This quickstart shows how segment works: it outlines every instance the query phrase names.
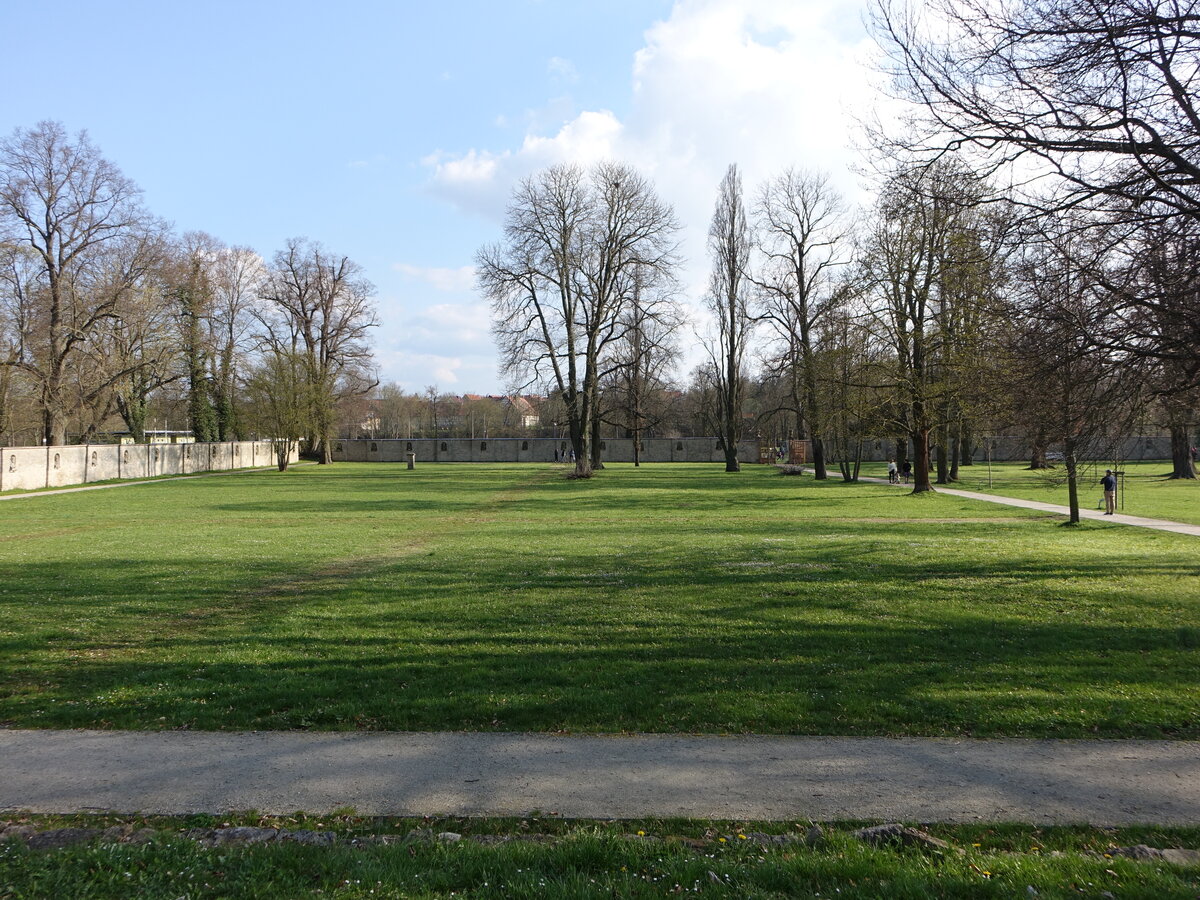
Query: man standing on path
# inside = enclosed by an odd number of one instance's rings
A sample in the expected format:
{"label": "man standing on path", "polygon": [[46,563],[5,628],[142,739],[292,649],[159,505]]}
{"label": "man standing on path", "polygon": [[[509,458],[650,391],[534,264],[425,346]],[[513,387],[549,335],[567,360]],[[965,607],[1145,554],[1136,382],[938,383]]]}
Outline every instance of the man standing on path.
{"label": "man standing on path", "polygon": [[1111,515],[1115,513],[1116,505],[1116,491],[1117,481],[1116,477],[1111,469],[1107,469],[1105,475],[1100,482],[1103,487],[1106,510],[1104,515]]}

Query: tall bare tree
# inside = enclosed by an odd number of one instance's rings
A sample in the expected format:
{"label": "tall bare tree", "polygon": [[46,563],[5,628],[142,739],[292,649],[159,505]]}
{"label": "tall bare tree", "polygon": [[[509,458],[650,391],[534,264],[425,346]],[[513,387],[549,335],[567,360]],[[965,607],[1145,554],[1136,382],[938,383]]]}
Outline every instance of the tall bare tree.
{"label": "tall bare tree", "polygon": [[203,232],[190,232],[183,235],[176,248],[171,293],[176,305],[176,316],[183,368],[182,377],[186,387],[189,425],[195,439],[204,443],[218,439],[217,415],[209,369],[212,349],[208,340],[214,293],[212,267],[221,249],[220,241]]}
{"label": "tall bare tree", "polygon": [[844,204],[824,176],[790,169],[761,186],[755,208],[758,240],[763,259],[761,270],[753,279],[762,291],[765,308],[762,316],[774,333],[779,347],[771,367],[787,382],[789,400],[798,425],[798,436],[803,437],[805,424],[811,442],[815,479],[827,478],[824,441],[825,406],[818,382],[817,325],[834,307],[838,269],[848,261]]}
{"label": "tall bare tree", "polygon": [[660,200],[649,181],[627,165],[607,162],[586,171],[576,166],[555,166],[524,180],[515,192],[507,212],[504,243],[482,248],[477,255],[478,287],[492,305],[493,327],[505,372],[519,384],[551,383],[563,403],[568,433],[576,459],[575,477],[590,477],[598,462],[599,392],[607,348],[623,334],[622,315],[635,296],[638,279],[670,277],[677,263],[677,222],[671,208]]}
{"label": "tall bare tree", "polygon": [[99,324],[112,317],[124,293],[108,283],[103,290],[96,284],[110,273],[98,259],[109,244],[147,226],[149,220],[138,202],[138,189],[111,163],[102,157],[83,131],[72,140],[60,123],[46,121],[26,130],[18,129],[0,143],[0,239],[29,249],[37,266],[36,277],[16,287],[10,283],[7,289],[21,292],[16,302],[29,306],[24,322],[33,329],[22,340],[16,355],[3,361],[19,370],[36,385],[41,403],[44,439],[54,445],[66,442],[67,394],[71,366]]}
{"label": "tall bare tree", "polygon": [[913,443],[914,494],[930,490],[930,436],[935,424],[937,332],[936,326],[937,292],[950,218],[944,199],[940,203],[931,195],[929,170],[917,168],[902,173],[887,185],[878,202],[871,228],[864,242],[863,265],[866,278],[877,301],[876,316],[881,332],[893,350],[893,377],[904,402],[897,404],[898,423]]}
{"label": "tall bare tree", "polygon": [[1017,364],[1011,370],[1020,413],[1025,426],[1042,433],[1063,448],[1071,524],[1079,522],[1079,489],[1082,460],[1115,456],[1120,439],[1127,434],[1141,373],[1128,357],[1097,347],[1097,337],[1105,328],[1107,290],[1098,274],[1110,264],[1113,243],[1101,239],[1105,230],[1082,228],[1069,221],[1044,220],[1041,234],[1030,241],[1020,270],[1022,288],[1007,345]]}
{"label": "tall bare tree", "polygon": [[164,239],[143,247],[143,252],[152,254],[145,276],[128,292],[111,317],[102,323],[89,345],[89,353],[97,360],[99,368],[118,372],[119,376],[112,383],[112,401],[135,442],[144,442],[152,395],[162,387],[181,378],[180,345],[176,328],[178,313],[172,280],[177,268]]}
{"label": "tall bare tree", "polygon": [[311,405],[307,451],[321,463],[331,463],[335,406],[340,395],[366,392],[375,386],[371,349],[367,340],[369,329],[377,324],[373,300],[373,285],[363,277],[361,267],[347,257],[329,253],[318,243],[293,238],[276,256],[268,277],[261,286],[260,303],[255,313],[259,325],[259,347],[275,355],[300,355],[305,365],[308,401]]}
{"label": "tall bare tree", "polygon": [[852,307],[853,298],[850,291],[841,292],[837,303],[819,323],[818,345],[825,362],[819,387],[827,399],[830,460],[837,464],[844,482],[857,482],[866,440],[887,422],[881,411],[884,395],[873,382],[872,371],[878,369],[881,346],[865,323],[866,318]]}
{"label": "tall bare tree", "polygon": [[251,311],[266,275],[266,267],[258,253],[247,247],[226,247],[220,249],[212,261],[209,276],[212,289],[211,306],[207,322],[208,333],[210,376],[213,390],[218,440],[241,439],[243,429],[239,419],[236,397],[239,380],[238,370],[250,348]]}
{"label": "tall bare tree", "polygon": [[745,355],[755,320],[751,308],[752,283],[750,277],[752,239],[743,197],[741,177],[736,164],[731,164],[722,180],[709,230],[708,243],[712,266],[707,303],[716,323],[716,339],[708,343],[707,350],[712,362],[711,374],[719,426],[717,436],[725,458],[727,472],[740,472],[737,448],[743,434],[743,410],[746,391]]}
{"label": "tall bare tree", "polygon": [[609,402],[606,420],[624,429],[633,441],[634,466],[640,466],[642,438],[646,430],[657,425],[665,411],[659,399],[666,384],[669,369],[677,358],[676,335],[683,318],[668,291],[652,280],[645,282],[635,274],[630,299],[620,319],[621,337],[612,346],[606,395]]}
{"label": "tall bare tree", "polygon": [[285,472],[300,440],[313,427],[310,418],[314,405],[310,392],[312,387],[305,353],[301,350],[288,350],[286,343],[279,343],[264,352],[245,370],[243,381],[250,421],[258,433],[269,438],[276,456],[277,469]]}
{"label": "tall bare tree", "polygon": [[897,172],[881,192],[869,234],[864,238],[861,262],[863,275],[874,300],[872,306],[880,335],[892,347],[891,376],[897,389],[892,408],[895,422],[913,444],[914,492],[932,490],[928,475],[935,432],[938,439],[938,482],[952,480],[949,449],[970,443],[966,415],[976,391],[988,324],[993,320],[993,295],[998,276],[992,269],[1004,244],[996,243],[979,205],[986,194],[984,182],[952,158],[925,165],[912,165]]}

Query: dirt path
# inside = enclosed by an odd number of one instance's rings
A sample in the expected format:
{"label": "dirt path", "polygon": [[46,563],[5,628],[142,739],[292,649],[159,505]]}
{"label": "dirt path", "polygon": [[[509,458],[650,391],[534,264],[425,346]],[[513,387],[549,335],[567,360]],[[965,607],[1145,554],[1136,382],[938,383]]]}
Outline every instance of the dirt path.
{"label": "dirt path", "polygon": [[922,822],[1018,821],[1041,824],[1087,822],[1095,825],[1200,823],[1200,742],[909,739],[761,736],[564,736],[494,733],[399,733],[365,734],[274,732],[230,733],[0,730],[0,809],[50,813],[98,810],[168,814],[255,809],[266,813],[323,812],[348,806],[372,815],[525,815],[534,810],[570,817],[603,818],[674,816],[733,819],[877,819]]}

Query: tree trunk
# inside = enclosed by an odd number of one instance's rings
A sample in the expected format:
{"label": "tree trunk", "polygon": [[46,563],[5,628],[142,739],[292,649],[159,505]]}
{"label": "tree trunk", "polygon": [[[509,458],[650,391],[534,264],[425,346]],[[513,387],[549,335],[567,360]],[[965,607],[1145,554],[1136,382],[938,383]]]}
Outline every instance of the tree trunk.
{"label": "tree trunk", "polygon": [[827,479],[827,471],[824,448],[824,442],[822,437],[817,432],[811,431],[811,444],[813,452],[814,478],[817,480],[823,480]]}
{"label": "tree trunk", "polygon": [[930,443],[928,430],[918,430],[911,433],[911,437],[913,444],[913,475],[914,481],[912,494],[934,491],[929,479],[930,469]]}
{"label": "tree trunk", "polygon": [[1169,478],[1174,479],[1196,479],[1197,477],[1187,425],[1171,425],[1170,429],[1173,470]]}
{"label": "tree trunk", "polygon": [[1069,504],[1069,524],[1076,525],[1080,522],[1077,473],[1075,451],[1073,441],[1067,441],[1065,449],[1065,463],[1067,472]]}
{"label": "tree trunk", "polygon": [[275,445],[278,471],[283,472],[288,469],[291,445],[289,441],[282,441],[276,440]]}
{"label": "tree trunk", "polygon": [[1029,470],[1043,470],[1050,467],[1046,457],[1047,445],[1044,433],[1039,432],[1035,437],[1032,445],[1031,452]]}
{"label": "tree trunk", "polygon": [[960,424],[959,439],[960,443],[959,448],[959,465],[964,466],[969,466],[973,465],[973,454],[975,449],[972,432],[969,424],[965,423]]}
{"label": "tree trunk", "polygon": [[593,415],[591,426],[591,439],[590,446],[591,466],[592,472],[605,469],[601,456],[601,424],[598,416]]}
{"label": "tree trunk", "polygon": [[944,485],[949,483],[949,470],[947,448],[947,443],[943,432],[936,446],[936,473],[937,471],[936,483]]}
{"label": "tree trunk", "polygon": [[959,474],[960,458],[962,451],[962,442],[959,436],[951,437],[951,452],[949,473],[948,478],[951,483],[955,483],[959,481]]}
{"label": "tree trunk", "polygon": [[45,443],[51,446],[62,446],[66,444],[66,423],[65,416],[58,405],[46,407],[43,418],[44,424],[43,432]]}
{"label": "tree trunk", "polygon": [[724,452],[726,466],[725,471],[728,473],[736,473],[740,472],[740,464],[737,453],[737,444],[726,440],[723,448]]}
{"label": "tree trunk", "polygon": [[589,478],[593,475],[590,454],[590,444],[587,426],[579,417],[571,414],[568,426],[571,449],[575,457],[575,468],[572,473],[571,478]]}

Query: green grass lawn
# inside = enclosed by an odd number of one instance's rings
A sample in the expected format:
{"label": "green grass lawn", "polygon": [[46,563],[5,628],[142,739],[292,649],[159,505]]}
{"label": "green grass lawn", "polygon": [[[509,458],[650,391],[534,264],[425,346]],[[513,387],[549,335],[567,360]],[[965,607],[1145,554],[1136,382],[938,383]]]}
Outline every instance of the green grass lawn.
{"label": "green grass lawn", "polygon": [[557,466],[400,465],[343,463],[34,498],[0,504],[0,724],[19,727],[418,729],[1199,738],[1200,729],[1200,545],[1195,538],[1098,523],[1063,530],[1057,517],[950,497],[780,476],[773,467],[751,466],[735,477],[712,465],[613,466],[588,482],[566,481]]}
{"label": "green grass lawn", "polygon": [[[1118,512],[1200,525],[1200,480],[1174,480],[1167,477],[1171,471],[1170,461],[1133,461],[1122,464],[1121,469],[1126,473],[1118,499]],[[1055,463],[1054,469],[1030,471],[1027,462],[993,463],[990,468],[986,463],[975,462],[972,466],[960,467],[960,480],[949,487],[1064,505],[1069,504],[1065,469],[1062,463]],[[1111,463],[1089,462],[1081,464],[1079,471],[1079,498],[1081,509],[1103,509],[1103,493],[1099,481]],[[886,479],[886,463],[872,463],[863,467],[862,474]],[[830,477],[838,477],[835,469]]]}
{"label": "green grass lawn", "polygon": [[[0,844],[0,898],[91,898],[95,900],[252,897],[285,900],[313,895],[360,900],[384,898],[573,898],[690,896],[752,898],[818,897],[825,898],[1025,898],[1112,897],[1192,900],[1200,889],[1200,867],[1106,857],[1108,849],[1142,843],[1157,847],[1196,846],[1197,829],[1143,829],[1039,828],[1018,825],[933,827],[928,830],[952,845],[949,850],[869,846],[851,836],[856,823],[827,824],[818,845],[763,846],[757,834],[804,834],[808,823],[749,823],[676,820],[613,823],[478,819],[429,821],[235,817],[224,821],[268,827],[333,831],[341,842],[328,847],[281,844],[205,847],[179,836],[190,827],[212,828],[224,823],[204,816],[178,820],[75,816],[66,821],[75,826],[100,827],[112,823],[155,828],[158,836],[144,844],[95,843],[52,851],[29,850],[19,843]],[[348,840],[387,834],[399,841],[421,827],[431,833],[450,831],[463,835],[463,841],[349,845]],[[506,835],[516,839],[490,847],[474,842],[473,835]]]}

